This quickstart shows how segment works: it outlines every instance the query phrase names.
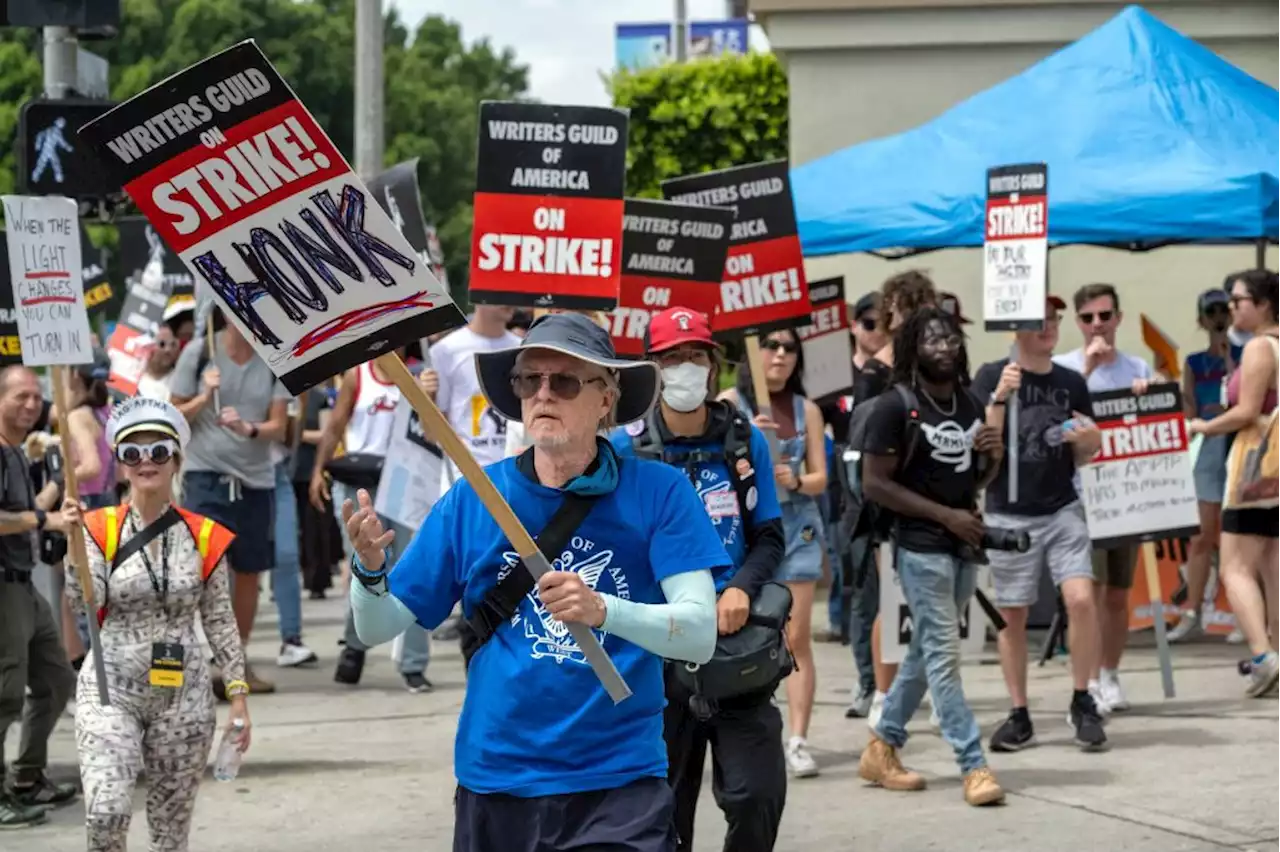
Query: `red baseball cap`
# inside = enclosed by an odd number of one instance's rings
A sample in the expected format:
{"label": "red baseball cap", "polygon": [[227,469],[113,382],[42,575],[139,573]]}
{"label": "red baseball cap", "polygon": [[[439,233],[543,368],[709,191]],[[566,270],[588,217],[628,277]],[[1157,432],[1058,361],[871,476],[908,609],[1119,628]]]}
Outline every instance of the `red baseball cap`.
{"label": "red baseball cap", "polygon": [[1047,303],[1052,306],[1057,310],[1066,310],[1068,306],[1066,302],[1061,298],[1053,294],[1047,294]]}
{"label": "red baseball cap", "polygon": [[712,348],[719,348],[717,343],[713,340],[708,319],[705,314],[683,307],[672,307],[655,314],[651,318],[646,331],[646,353],[657,353],[688,344],[697,344]]}

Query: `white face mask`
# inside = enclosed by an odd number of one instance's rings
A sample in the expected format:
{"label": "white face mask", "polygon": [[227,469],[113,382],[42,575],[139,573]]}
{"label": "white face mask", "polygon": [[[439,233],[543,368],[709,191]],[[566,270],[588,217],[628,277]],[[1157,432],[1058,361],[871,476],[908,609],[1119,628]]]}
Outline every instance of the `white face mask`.
{"label": "white face mask", "polygon": [[661,374],[663,382],[662,400],[674,410],[683,413],[692,412],[705,402],[707,395],[707,385],[711,367],[685,362],[675,366],[662,369]]}

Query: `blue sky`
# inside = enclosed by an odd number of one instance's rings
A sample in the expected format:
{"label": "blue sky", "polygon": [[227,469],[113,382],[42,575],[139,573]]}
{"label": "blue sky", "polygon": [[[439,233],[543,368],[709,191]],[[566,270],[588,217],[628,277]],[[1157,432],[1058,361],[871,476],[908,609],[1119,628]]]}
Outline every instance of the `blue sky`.
{"label": "blue sky", "polygon": [[[671,18],[674,8],[674,0],[384,0],[397,8],[405,22],[413,25],[430,11],[458,21],[468,42],[487,36],[495,46],[510,46],[530,68],[531,94],[545,102],[604,105],[608,102],[597,72],[611,69],[614,59],[614,30],[616,23],[653,22]],[[712,20],[724,18],[725,0],[687,0],[690,20]],[[758,49],[768,49],[757,27],[751,42]]]}

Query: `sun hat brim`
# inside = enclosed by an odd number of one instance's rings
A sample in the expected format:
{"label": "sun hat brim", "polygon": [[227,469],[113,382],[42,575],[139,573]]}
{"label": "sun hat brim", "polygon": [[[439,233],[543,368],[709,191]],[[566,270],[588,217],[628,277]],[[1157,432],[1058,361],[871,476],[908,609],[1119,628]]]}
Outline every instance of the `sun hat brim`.
{"label": "sun hat brim", "polygon": [[511,375],[520,352],[539,350],[556,352],[617,373],[619,385],[619,399],[617,405],[617,423],[621,425],[644,418],[656,403],[659,387],[659,371],[654,362],[592,357],[572,348],[551,343],[536,343],[485,352],[475,352],[474,359],[481,391],[492,408],[505,420],[522,421],[522,406],[511,385]]}

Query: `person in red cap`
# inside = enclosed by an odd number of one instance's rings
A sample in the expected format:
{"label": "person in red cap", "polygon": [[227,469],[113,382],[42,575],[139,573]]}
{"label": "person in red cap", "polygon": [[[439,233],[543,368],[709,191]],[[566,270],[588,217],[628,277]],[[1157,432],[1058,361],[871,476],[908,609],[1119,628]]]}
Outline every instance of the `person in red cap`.
{"label": "person in red cap", "polygon": [[[663,461],[684,471],[692,482],[733,563],[715,572],[718,633],[723,637],[743,630],[750,608],[775,573],[785,553],[785,540],[768,446],[763,434],[729,403],[714,400],[722,358],[705,314],[676,306],[652,316],[646,335],[646,357],[661,369],[661,401],[648,416],[614,432],[611,439],[619,454]],[[787,782],[780,711],[771,699],[778,681],[790,671],[781,667],[772,681],[708,693],[707,683],[721,678],[693,677],[680,664],[668,664],[666,671],[667,702],[664,731],[669,761],[669,780],[675,796],[675,821],[682,849],[692,849],[695,812],[708,745],[712,751],[714,796],[729,823],[724,848],[749,852],[773,850],[784,806]]]}

